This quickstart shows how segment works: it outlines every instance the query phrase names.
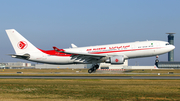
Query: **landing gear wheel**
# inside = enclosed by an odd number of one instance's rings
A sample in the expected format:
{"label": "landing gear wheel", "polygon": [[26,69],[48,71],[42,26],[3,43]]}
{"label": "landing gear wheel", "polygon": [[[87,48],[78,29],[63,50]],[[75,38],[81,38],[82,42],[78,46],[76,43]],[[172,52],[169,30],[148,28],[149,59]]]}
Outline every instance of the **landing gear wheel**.
{"label": "landing gear wheel", "polygon": [[95,70],[90,69],[89,68],[88,73],[91,73]]}
{"label": "landing gear wheel", "polygon": [[99,67],[99,65],[93,65],[95,66],[91,66],[93,67],[89,69],[88,72],[89,73],[95,72]]}

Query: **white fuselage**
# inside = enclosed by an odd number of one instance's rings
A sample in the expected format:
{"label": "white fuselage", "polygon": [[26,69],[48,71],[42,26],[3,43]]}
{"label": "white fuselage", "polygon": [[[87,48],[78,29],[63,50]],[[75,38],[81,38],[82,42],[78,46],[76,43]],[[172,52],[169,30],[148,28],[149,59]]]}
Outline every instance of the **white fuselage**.
{"label": "white fuselage", "polygon": [[162,41],[144,41],[140,42],[122,43],[117,44],[101,45],[85,47],[77,47],[76,45],[72,44],[71,44],[73,48],[64,49],[60,49],[56,47],[53,47],[54,50],[42,50],[37,48],[19,33],[14,29],[7,29],[6,32],[16,53],[11,55],[12,57],[17,58],[23,59],[31,61],[44,63],[53,64],[92,64],[91,68],[88,70],[88,74],[96,71],[99,67],[99,63],[106,62],[104,63],[119,64],[123,64],[126,59],[144,57],[154,56],[166,53],[174,49],[176,47],[172,45],[171,44],[170,46],[168,42]]}
{"label": "white fuselage", "polygon": [[[166,53],[174,49],[176,47],[172,45],[169,45],[169,43],[164,41],[142,41],[140,42],[122,43],[118,44],[100,45],[96,46],[82,47],[73,48],[63,49],[68,53],[72,53],[76,54],[80,53],[96,55],[96,54],[101,55],[107,57],[122,55],[123,55],[125,59],[135,58],[144,57],[154,56]],[[71,54],[65,54],[62,56],[58,56],[58,53],[52,55],[46,52],[37,53],[37,52],[32,53],[31,51],[29,60],[39,62],[49,63],[56,64],[65,64],[82,63],[86,63],[84,62],[79,60],[73,59],[72,58],[70,55]]]}
{"label": "white fuselage", "polygon": [[125,59],[136,58],[143,57],[154,56],[166,53],[174,49],[176,47],[172,45],[171,44],[170,46],[168,42],[162,41],[144,41],[140,42],[122,43],[117,44],[101,45],[85,47],[78,47],[73,44],[72,45],[73,48],[63,49],[57,49],[59,48],[53,46],[54,50],[47,50],[49,51],[39,49],[37,48],[25,38],[14,29],[7,29],[6,32],[16,53],[17,54],[12,55],[13,57],[18,58],[24,59],[32,61],[39,62],[55,64],[63,64],[84,63],[90,63],[94,64],[102,62],[106,62],[115,63],[120,64],[118,63],[123,63]]}

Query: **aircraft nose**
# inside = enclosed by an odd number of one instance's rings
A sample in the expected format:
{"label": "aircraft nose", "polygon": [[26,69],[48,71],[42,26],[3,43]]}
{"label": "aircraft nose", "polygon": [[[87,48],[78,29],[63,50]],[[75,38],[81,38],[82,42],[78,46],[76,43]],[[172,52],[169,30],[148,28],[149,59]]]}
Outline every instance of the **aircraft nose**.
{"label": "aircraft nose", "polygon": [[175,47],[174,45],[171,45],[172,49],[171,47],[172,50],[176,48]]}
{"label": "aircraft nose", "polygon": [[175,49],[175,46],[173,44],[173,49]]}

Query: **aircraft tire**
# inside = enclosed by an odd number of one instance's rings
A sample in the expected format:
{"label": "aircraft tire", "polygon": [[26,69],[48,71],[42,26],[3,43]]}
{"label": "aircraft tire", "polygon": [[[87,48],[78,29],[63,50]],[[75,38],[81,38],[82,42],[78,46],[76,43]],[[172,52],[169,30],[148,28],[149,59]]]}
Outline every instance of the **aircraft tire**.
{"label": "aircraft tire", "polygon": [[90,69],[89,68],[88,73],[91,73],[95,70]]}

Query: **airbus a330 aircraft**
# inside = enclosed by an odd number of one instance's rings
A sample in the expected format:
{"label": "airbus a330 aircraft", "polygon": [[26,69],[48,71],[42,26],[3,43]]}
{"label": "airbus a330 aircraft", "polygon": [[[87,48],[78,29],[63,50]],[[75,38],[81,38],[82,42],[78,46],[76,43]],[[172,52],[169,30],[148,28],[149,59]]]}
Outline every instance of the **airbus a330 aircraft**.
{"label": "airbus a330 aircraft", "polygon": [[149,41],[135,42],[125,43],[113,44],[103,45],[84,47],[77,47],[76,45],[72,44],[71,43],[72,48],[64,49],[57,49],[59,48],[53,46],[54,50],[44,50],[37,48],[21,35],[14,29],[8,29],[10,30],[6,30],[6,32],[11,42],[16,53],[11,55],[12,57],[17,58],[23,59],[31,61],[44,63],[53,64],[92,64],[92,67],[87,72],[91,73],[95,71],[99,68],[99,63],[106,62],[104,63],[119,64],[123,64],[125,60],[126,59],[144,57],[154,56],[166,53],[174,49],[176,47],[172,45],[171,46],[168,42],[162,41]]}

